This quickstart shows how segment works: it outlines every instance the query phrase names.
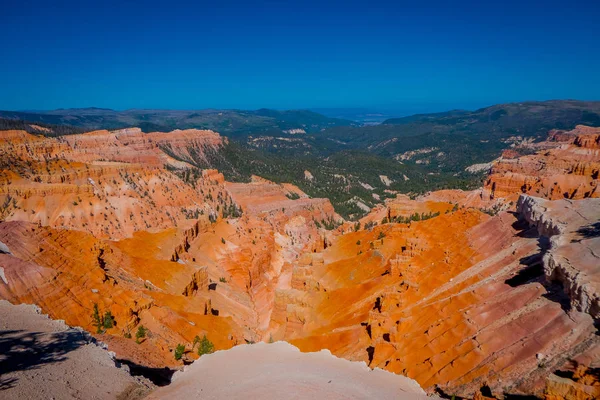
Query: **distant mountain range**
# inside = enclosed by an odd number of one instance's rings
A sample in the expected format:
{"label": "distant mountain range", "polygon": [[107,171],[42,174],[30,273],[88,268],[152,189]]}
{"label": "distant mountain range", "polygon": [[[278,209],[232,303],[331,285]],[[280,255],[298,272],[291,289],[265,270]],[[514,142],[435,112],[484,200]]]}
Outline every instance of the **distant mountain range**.
{"label": "distant mountain range", "polygon": [[[282,111],[263,109],[253,111],[235,110],[134,110],[118,111],[100,108],[68,109],[28,112],[0,111],[0,129],[20,129],[47,136],[58,136],[98,129],[114,129],[136,126],[147,132],[190,128],[211,129],[232,139],[222,151],[192,162],[197,168],[217,168],[231,181],[246,181],[255,174],[277,182],[292,182],[313,197],[328,197],[342,216],[359,215],[363,212],[357,205],[357,201],[371,207],[398,192],[415,194],[443,188],[471,188],[480,186],[483,175],[469,166],[487,163],[499,157],[504,149],[529,141],[542,141],[551,129],[571,129],[578,125],[600,126],[600,102],[567,100],[554,101],[501,104],[473,111],[457,110],[439,113],[421,114],[398,118],[388,118],[376,125],[323,115],[311,110],[294,110]],[[355,118],[359,114],[337,113],[328,110],[329,114]],[[315,178],[309,181],[305,180],[305,170]],[[382,184],[381,175],[389,178],[389,184]]]}
{"label": "distant mountain range", "polygon": [[600,126],[600,101],[557,100],[555,101],[512,103],[491,106],[474,111],[456,110],[439,113],[413,115],[408,117],[387,119],[381,125],[366,127],[333,127],[325,132],[324,137],[345,143],[349,148],[368,149],[378,154],[389,156],[410,150],[416,147],[444,142],[453,146],[468,143],[479,142],[482,146],[487,157],[487,150],[497,151],[499,143],[508,137],[543,138],[550,129],[570,129],[579,124],[594,126]]}
{"label": "distant mountain range", "polygon": [[281,111],[266,109],[261,109],[253,111],[241,110],[218,110],[214,109],[196,110],[163,110],[135,109],[120,111],[102,108],[80,108],[78,109],[60,109],[48,111],[0,111],[1,118],[57,125],[68,125],[89,130],[102,129],[116,129],[135,126],[140,128],[145,132],[193,128],[214,130],[224,135],[235,138],[242,137],[252,134],[268,134],[279,133],[292,129],[300,129],[308,133],[319,132],[325,129],[337,126],[354,126],[358,124],[353,121],[329,117],[307,110],[297,110]]}
{"label": "distant mountain range", "polygon": [[400,115],[405,115],[408,113],[398,113],[387,110],[381,110],[365,108],[315,108],[310,110],[328,117],[349,120],[357,122],[366,125],[371,125],[378,124],[392,117]]}

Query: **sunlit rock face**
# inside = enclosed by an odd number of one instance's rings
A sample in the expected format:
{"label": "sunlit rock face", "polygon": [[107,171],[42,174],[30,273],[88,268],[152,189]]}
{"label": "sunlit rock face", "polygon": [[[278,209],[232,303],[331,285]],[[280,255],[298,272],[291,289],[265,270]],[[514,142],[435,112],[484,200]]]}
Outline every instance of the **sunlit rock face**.
{"label": "sunlit rock face", "polygon": [[[15,303],[35,303],[52,317],[83,328],[102,338],[119,357],[150,367],[177,366],[173,351],[179,343],[185,346],[183,361],[198,359],[194,338],[206,335],[219,351],[239,344],[284,340],[307,352],[327,349],[336,356],[411,377],[428,391],[472,398],[483,386],[486,393],[567,397],[599,390],[594,373],[600,359],[600,347],[594,324],[600,313],[598,289],[600,212],[596,189],[599,163],[598,128],[579,127],[569,132],[552,132],[547,141],[536,145],[539,152],[521,157],[516,149],[495,163],[483,189],[467,192],[452,190],[433,192],[413,200],[401,195],[374,209],[358,223],[341,219],[327,199],[313,199],[292,184],[279,184],[254,176],[249,183],[230,183],[216,170],[193,168],[194,159],[219,151],[226,139],[213,132],[192,130],[145,134],[136,129],[94,132],[51,139],[16,131],[0,132],[0,214],[0,297]],[[113,327],[99,330],[92,315],[95,304],[102,315],[109,310],[117,322]],[[135,342],[140,325],[150,332]]]}
{"label": "sunlit rock face", "polygon": [[[118,239],[131,236],[135,231],[153,231],[185,225],[201,213],[210,213],[216,207],[216,198],[222,198],[223,203],[229,201],[222,187],[224,177],[211,174],[196,175],[190,172],[190,165],[182,161],[191,153],[200,158],[207,151],[215,151],[223,145],[223,139],[215,132],[194,130],[144,134],[138,128],[112,132],[99,131],[56,138],[44,138],[17,131],[4,131],[0,137],[0,153],[2,160],[0,175],[0,197],[5,205],[1,211],[5,220],[27,221],[51,227],[81,230],[99,237]],[[184,177],[185,183],[177,174]]]}
{"label": "sunlit rock face", "polygon": [[492,168],[491,174],[485,184],[483,196],[491,198],[507,198],[514,199],[518,193],[524,193],[553,200],[565,198],[572,199],[579,199],[593,197],[600,197],[600,192],[598,191],[600,166],[600,128],[594,128],[583,126],[577,126],[573,131],[555,131],[551,132],[547,141],[536,146],[541,149],[534,154],[513,158],[506,158],[496,163]]}
{"label": "sunlit rock face", "polygon": [[[314,305],[303,307],[302,324],[293,323],[291,342],[306,352],[328,347],[337,356],[368,362],[370,366],[383,368],[414,378],[425,388],[469,397],[485,384],[497,395],[504,393],[541,395],[545,389],[547,376],[564,365],[566,353],[570,357],[585,355],[597,345],[594,307],[587,299],[597,297],[596,288],[589,288],[588,293],[574,300],[574,306],[566,312],[570,293],[579,293],[574,284],[564,284],[568,292],[554,282],[551,260],[566,250],[561,241],[548,239],[529,226],[526,213],[516,216],[505,212],[492,217],[476,211],[460,211],[407,225],[389,224],[345,235],[323,253],[323,264],[313,262],[311,278],[318,283],[306,286],[313,290],[299,302]],[[573,260],[587,273],[580,280],[594,280],[600,268],[593,258],[583,255]],[[574,208],[587,210],[598,219],[600,215],[591,200],[582,200]],[[287,320],[299,314],[295,307]]]}
{"label": "sunlit rock face", "polygon": [[[192,343],[195,336],[205,334],[221,349],[249,341],[258,341],[265,335],[275,301],[275,287],[282,285],[291,262],[302,252],[322,250],[327,232],[316,227],[315,221],[341,220],[327,199],[311,199],[294,185],[280,185],[257,178],[247,184],[229,184],[217,170],[197,170],[183,160],[200,157],[207,151],[218,151],[224,140],[216,133],[196,130],[144,134],[136,128],[114,132],[100,131],[51,139],[16,131],[2,132],[0,146],[3,155],[9,156],[0,173],[0,199],[4,221],[0,225],[3,246],[11,251],[2,252],[2,278],[1,296],[12,301],[38,304],[53,317],[96,333],[92,309],[96,303],[101,313],[110,311],[117,322],[101,336],[114,350],[137,363],[156,367],[176,364],[171,351],[179,343]],[[141,325],[152,332],[138,344],[132,339]]]}

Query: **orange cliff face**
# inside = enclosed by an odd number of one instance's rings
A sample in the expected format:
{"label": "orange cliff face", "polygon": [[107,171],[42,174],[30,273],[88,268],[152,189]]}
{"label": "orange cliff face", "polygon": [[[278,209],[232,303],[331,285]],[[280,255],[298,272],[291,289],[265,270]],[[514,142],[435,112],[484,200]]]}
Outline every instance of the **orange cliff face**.
{"label": "orange cliff face", "polygon": [[[280,185],[255,177],[250,184],[227,183],[217,170],[198,171],[182,160],[202,156],[202,151],[218,151],[224,140],[212,132],[194,131],[142,134],[137,128],[115,132],[100,131],[52,139],[38,137],[21,132],[0,132],[0,150],[13,161],[3,164],[0,198],[4,222],[0,224],[0,239],[11,251],[1,255],[4,281],[0,283],[0,296],[15,302],[36,303],[52,316],[96,333],[91,316],[96,303],[102,313],[110,310],[117,323],[101,337],[121,356],[143,365],[158,366],[175,364],[171,351],[179,343],[192,344],[194,336],[206,334],[219,350],[241,343],[261,340],[268,326],[273,304],[274,289],[279,283],[280,275],[301,252],[323,249],[325,233],[314,221],[341,220],[327,199],[311,199],[294,185]],[[134,335],[140,325],[147,327],[152,333],[139,345],[125,336]],[[227,209],[230,219],[221,218]],[[168,156],[176,153],[178,161]],[[188,357],[194,357],[190,347]]]}
{"label": "orange cliff face", "polygon": [[[0,287],[0,297],[16,303],[36,303],[53,318],[64,319],[67,324],[80,326],[96,334],[92,313],[94,304],[98,305],[101,315],[110,310],[117,324],[102,337],[120,356],[141,364],[156,367],[173,364],[170,353],[173,343],[190,342],[196,334],[207,333],[218,348],[228,348],[242,341],[246,331],[230,317],[213,315],[208,289],[209,281],[207,267],[194,263],[181,263],[171,261],[161,247],[168,244],[173,247],[184,239],[183,234],[171,231],[153,235],[145,234],[123,242],[102,241],[86,233],[68,230],[57,230],[22,222],[5,222],[0,225],[0,241],[10,249],[10,254],[0,254],[5,282]],[[139,326],[146,326],[151,332],[140,346],[125,337],[129,334],[134,336]],[[187,288],[192,283],[193,289]]]}
{"label": "orange cliff face", "polygon": [[374,207],[372,211],[360,220],[360,224],[366,224],[374,222],[380,222],[383,220],[392,221],[396,218],[400,217],[404,218],[408,218],[415,214],[427,216],[434,214],[442,214],[453,210],[454,204],[447,199],[440,201],[425,199],[411,200],[409,196],[398,194],[396,198],[386,199],[384,204]]}
{"label": "orange cliff face", "polygon": [[492,168],[492,172],[486,182],[482,196],[486,198],[509,198],[514,201],[519,193],[524,193],[555,200],[564,198],[575,199],[594,197],[600,197],[598,187],[600,183],[600,128],[593,128],[579,125],[572,131],[551,131],[548,140],[542,144],[543,150],[531,155],[515,158],[505,158],[496,163]]}
{"label": "orange cliff face", "polygon": [[187,172],[185,184],[173,171],[190,171],[191,165],[173,158],[169,154],[186,160],[192,151],[196,157],[203,157],[204,151],[220,149],[224,140],[215,132],[194,130],[144,134],[137,128],[113,132],[99,131],[56,138],[43,138],[17,131],[0,132],[0,154],[4,162],[0,166],[0,203],[4,205],[0,211],[2,219],[27,221],[57,228],[82,230],[98,237],[117,239],[130,236],[138,230],[153,231],[189,224],[190,220],[202,213],[214,213],[219,198],[224,205],[232,203],[222,185],[225,179],[218,173],[203,173],[200,177]]}
{"label": "orange cliff face", "polygon": [[[471,397],[485,386],[497,397],[506,394],[533,395],[549,398],[594,398],[600,395],[600,384],[593,372],[600,364],[597,328],[600,288],[596,283],[600,268],[597,258],[597,226],[600,222],[600,203],[595,199],[565,202],[519,199],[519,188],[505,187],[505,197],[486,196],[487,186],[481,190],[469,192],[447,190],[428,194],[414,201],[401,196],[374,210],[360,222],[376,223],[376,227],[343,235],[322,252],[303,255],[293,269],[292,290],[278,291],[276,298],[278,333],[306,352],[327,348],[337,355],[406,375],[417,380],[426,390]],[[596,151],[600,129],[581,127],[572,132],[553,133],[548,141],[537,145],[545,150],[535,155],[517,158],[511,165],[526,165],[533,162],[542,167],[535,195],[553,200],[555,192],[543,190],[545,183],[557,169],[565,174],[563,187],[570,187],[570,198],[596,197],[600,153]],[[407,216],[413,213],[441,212],[442,216],[408,224],[384,223],[397,215]],[[494,169],[488,182],[500,182],[498,169]],[[587,192],[576,191],[583,180],[592,190]],[[562,371],[573,380],[554,375],[554,371]]]}
{"label": "orange cliff face", "polygon": [[[471,398],[486,386],[496,397],[510,394],[557,398],[594,398],[600,395],[600,385],[593,372],[600,364],[600,342],[596,334],[598,286],[592,285],[600,271],[594,251],[599,245],[590,233],[600,221],[600,203],[590,200],[574,203],[542,202],[535,213],[518,203],[520,191],[516,190],[505,198],[484,197],[485,189],[469,192],[446,190],[411,200],[401,195],[372,210],[360,223],[375,227],[335,236],[323,251],[304,253],[292,266],[289,285],[278,287],[275,294],[275,307],[270,324],[271,337],[290,341],[304,351],[330,350],[336,355],[409,376],[428,390]],[[575,154],[584,152],[587,168],[598,164],[600,156],[589,143],[597,143],[596,135],[583,141],[582,134],[588,128],[578,127],[577,137],[567,133],[570,143],[561,148],[551,141],[538,144],[546,151],[535,156],[541,166],[548,155],[556,165],[576,165]],[[408,224],[384,223],[396,217],[440,212],[441,216]],[[572,241],[582,244],[577,251],[565,244]],[[578,150],[579,143],[588,143],[589,150]],[[541,227],[554,226],[568,227],[550,231]],[[561,371],[573,379],[556,376],[554,371]],[[597,175],[588,176],[593,187]],[[545,197],[552,198],[551,192],[541,192]]]}
{"label": "orange cliff face", "polygon": [[[600,197],[600,193],[597,189],[600,183],[600,150],[599,146],[600,128],[589,127],[580,125],[571,131],[557,130],[550,131],[546,140],[538,143],[527,143],[505,150],[500,158],[492,162],[491,170],[482,188],[470,191],[454,190],[440,190],[417,197],[418,202],[446,202],[493,212],[513,208],[520,194],[525,194],[554,200],[563,198],[576,199]],[[532,154],[521,156],[523,150]]]}
{"label": "orange cliff face", "polygon": [[[186,346],[185,360],[196,358],[193,339],[204,334],[221,350],[245,342],[285,340],[308,352],[326,348],[336,355],[409,376],[427,390],[471,398],[487,385],[494,395],[531,394],[549,398],[584,398],[582,393],[599,393],[600,385],[590,372],[600,364],[600,345],[594,324],[600,307],[596,278],[600,271],[593,259],[597,245],[593,226],[600,218],[600,205],[596,199],[557,202],[519,196],[522,190],[514,185],[501,186],[503,176],[517,176],[498,162],[483,190],[468,192],[444,190],[413,200],[401,195],[374,210],[361,221],[362,230],[341,219],[327,199],[312,199],[292,184],[277,184],[255,176],[249,183],[228,183],[217,170],[198,171],[189,163],[209,151],[219,151],[225,140],[213,132],[195,130],[145,134],[135,129],[112,132],[100,131],[48,140],[17,131],[0,132],[0,150],[3,162],[0,181],[0,214],[0,297],[15,302],[37,303],[49,315],[96,333],[92,316],[94,304],[115,316],[116,326],[99,335],[120,358],[151,367],[180,365],[171,353],[178,343]],[[538,173],[526,166],[542,165],[539,182],[531,187],[534,195],[553,199],[554,192],[545,189],[553,171],[582,171],[564,174],[569,185],[583,178],[595,188],[598,161],[596,129],[581,127],[572,132],[552,132],[550,140],[539,145],[544,151],[508,162],[522,175]],[[408,223],[382,223],[416,213],[440,215]],[[137,345],[134,334],[143,325],[150,333]],[[331,230],[322,229],[326,220],[341,226]],[[559,370],[574,378],[568,380],[552,373]],[[491,199],[491,182],[497,182]],[[495,210],[491,216],[479,210]]]}
{"label": "orange cliff face", "polygon": [[[546,377],[563,366],[565,358],[583,356],[598,345],[593,317],[587,312],[564,312],[565,295],[560,286],[546,285],[540,265],[544,252],[537,234],[507,212],[491,217],[476,210],[461,210],[427,220],[405,224],[384,224],[367,231],[346,234],[320,254],[307,254],[294,268],[294,290],[278,294],[277,298],[285,298],[289,303],[278,320],[287,321],[285,338],[305,352],[328,348],[337,356],[367,362],[369,366],[383,368],[416,379],[424,389],[470,397],[486,384],[498,397],[504,393],[542,395],[546,385]],[[590,259],[587,267],[598,269]]]}

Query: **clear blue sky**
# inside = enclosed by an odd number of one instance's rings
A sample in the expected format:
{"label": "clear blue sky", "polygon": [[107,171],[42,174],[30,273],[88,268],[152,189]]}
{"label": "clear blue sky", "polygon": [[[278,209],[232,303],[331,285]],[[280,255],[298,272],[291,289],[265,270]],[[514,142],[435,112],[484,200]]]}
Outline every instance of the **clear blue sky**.
{"label": "clear blue sky", "polygon": [[1,11],[2,31],[0,38],[0,109],[9,110],[79,107],[196,109],[201,108],[255,108],[364,107],[397,108],[419,105],[433,109],[478,106],[510,101],[568,98],[600,100],[600,1],[396,1],[298,1],[286,2],[214,1],[209,2],[149,1],[20,1],[4,1]]}

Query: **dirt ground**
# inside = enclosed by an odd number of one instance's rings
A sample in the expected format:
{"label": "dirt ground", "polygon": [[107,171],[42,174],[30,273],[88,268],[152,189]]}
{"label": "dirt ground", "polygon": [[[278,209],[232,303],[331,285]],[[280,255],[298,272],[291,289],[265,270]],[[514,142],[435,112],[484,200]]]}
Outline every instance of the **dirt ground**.
{"label": "dirt ground", "polygon": [[84,331],[66,326],[63,322],[49,319],[46,315],[42,315],[37,307],[30,305],[13,305],[0,299],[0,399],[20,400],[31,399],[109,399],[132,400],[144,397],[153,386],[150,382],[131,376],[126,369],[117,367],[110,353],[94,342],[93,338]]}

